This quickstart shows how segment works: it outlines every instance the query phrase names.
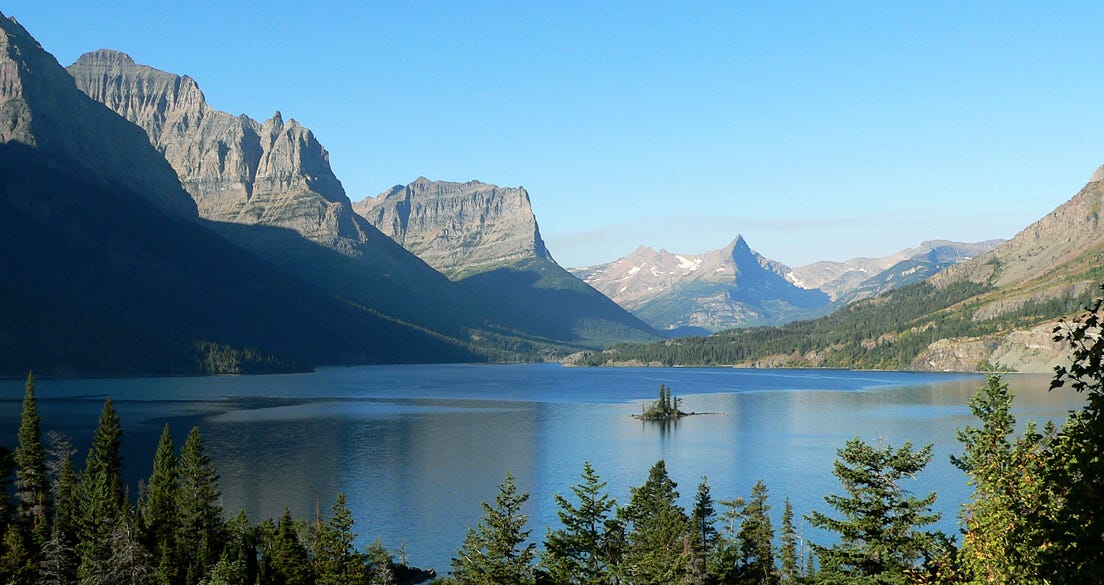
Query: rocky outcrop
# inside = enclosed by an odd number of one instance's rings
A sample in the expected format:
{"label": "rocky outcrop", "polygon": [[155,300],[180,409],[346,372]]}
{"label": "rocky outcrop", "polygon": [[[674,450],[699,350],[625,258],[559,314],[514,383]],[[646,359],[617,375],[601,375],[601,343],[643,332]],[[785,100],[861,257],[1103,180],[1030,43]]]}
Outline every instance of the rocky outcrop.
{"label": "rocky outcrop", "polygon": [[1069,349],[1067,345],[1053,340],[1053,324],[1044,324],[1032,328],[984,337],[943,339],[930,344],[912,363],[910,369],[921,371],[976,371],[990,369],[1023,372],[1051,372],[1055,366],[1069,364]]}
{"label": "rocky outcrop", "polygon": [[523,187],[509,188],[472,181],[465,183],[434,181],[421,177],[408,185],[399,185],[373,198],[367,198],[354,204],[354,210],[381,231],[438,270],[455,280],[528,259],[550,260],[533,213],[528,193]]}
{"label": "rocky outcrop", "polygon": [[724,248],[699,254],[677,254],[642,246],[626,257],[610,263],[571,270],[574,274],[656,328],[691,332],[695,330],[713,331],[735,327],[774,324],[810,317],[827,308],[830,299],[822,292],[802,289],[785,280],[788,268],[751,250],[742,236],[738,237]]}
{"label": "rocky outcrop", "polygon": [[79,91],[65,71],[16,21],[0,16],[0,143],[17,143],[35,148],[38,152],[62,165],[85,169],[108,185],[117,187],[179,217],[196,218],[196,206],[181,188],[177,177],[157,152],[150,148],[142,132]]}
{"label": "rocky outcrop", "polygon": [[202,217],[218,221],[288,227],[315,241],[340,248],[370,239],[374,231],[355,215],[342,186],[330,168],[328,154],[311,132],[293,119],[285,121],[280,111],[264,122],[212,109],[194,79],[136,64],[131,57],[118,51],[100,50],[83,55],[67,69],[82,91],[145,130],[150,142],[162,153],[196,203]]}

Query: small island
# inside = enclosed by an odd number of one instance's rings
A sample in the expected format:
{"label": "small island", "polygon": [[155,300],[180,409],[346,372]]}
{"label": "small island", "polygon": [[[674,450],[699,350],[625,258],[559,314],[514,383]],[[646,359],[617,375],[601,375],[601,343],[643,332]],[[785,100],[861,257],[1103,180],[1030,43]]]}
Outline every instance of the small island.
{"label": "small island", "polygon": [[660,385],[658,399],[645,409],[638,415],[631,415],[636,419],[646,421],[665,421],[676,420],[688,416],[711,414],[720,414],[709,412],[685,412],[680,410],[682,399],[673,395],[671,389],[662,384]]}

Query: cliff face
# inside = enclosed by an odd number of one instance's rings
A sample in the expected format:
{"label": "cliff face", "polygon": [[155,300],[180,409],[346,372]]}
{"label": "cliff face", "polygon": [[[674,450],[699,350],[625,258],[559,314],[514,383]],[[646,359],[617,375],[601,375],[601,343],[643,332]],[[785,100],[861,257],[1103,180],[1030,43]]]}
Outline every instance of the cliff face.
{"label": "cliff face", "polygon": [[209,107],[195,80],[135,63],[127,54],[102,49],[82,56],[67,69],[83,92],[146,131],[149,141],[163,154],[198,207],[200,215],[210,220],[288,227],[313,240],[333,246],[339,238],[363,242],[371,237],[370,230],[351,212],[351,203],[329,165],[328,154],[310,131],[294,120],[285,121],[279,112],[262,123],[245,116],[234,116]]}
{"label": "cliff face", "polygon": [[107,187],[116,187],[140,197],[157,207],[179,217],[196,218],[196,207],[181,187],[174,172],[149,145],[141,131],[80,92],[65,71],[16,21],[0,16],[0,143],[22,144],[34,148],[39,154],[60,164],[84,169]]}
{"label": "cliff face", "polygon": [[398,185],[374,198],[367,198],[354,204],[354,209],[381,231],[438,270],[455,280],[520,261],[532,259],[551,260],[542,240],[527,191],[523,188],[500,187],[475,181],[464,183],[431,181],[423,177],[405,186]]}

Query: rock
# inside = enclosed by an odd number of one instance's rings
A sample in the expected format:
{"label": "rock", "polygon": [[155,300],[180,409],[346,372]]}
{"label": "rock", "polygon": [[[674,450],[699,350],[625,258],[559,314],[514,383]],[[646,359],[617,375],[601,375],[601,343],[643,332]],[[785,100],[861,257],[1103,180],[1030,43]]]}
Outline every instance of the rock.
{"label": "rock", "polygon": [[357,202],[353,209],[381,231],[443,273],[455,280],[527,259],[551,260],[540,234],[527,191],[523,187],[509,188],[472,181],[465,183],[434,181],[421,177],[406,186],[399,185],[380,195]]}
{"label": "rock", "polygon": [[67,69],[81,90],[146,131],[150,142],[163,154],[197,204],[201,217],[217,221],[288,227],[311,239],[327,245],[338,246],[337,240],[368,241],[374,231],[355,215],[342,186],[330,168],[328,154],[311,131],[292,119],[285,122],[279,111],[262,123],[245,116],[236,116],[211,108],[194,79],[137,64],[126,54],[108,49],[84,54]]}
{"label": "rock", "polygon": [[65,71],[16,21],[0,16],[0,143],[18,143],[34,147],[43,155],[53,159],[62,165],[86,169],[88,173],[179,217],[195,219],[196,206],[182,189],[174,172],[147,142],[141,131],[80,92]]}

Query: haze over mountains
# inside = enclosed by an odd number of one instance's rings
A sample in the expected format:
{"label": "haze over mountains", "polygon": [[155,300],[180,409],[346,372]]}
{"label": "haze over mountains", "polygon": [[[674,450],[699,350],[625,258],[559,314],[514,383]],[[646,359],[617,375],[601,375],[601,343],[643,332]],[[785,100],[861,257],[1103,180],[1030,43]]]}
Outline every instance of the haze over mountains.
{"label": "haze over mountains", "polygon": [[683,338],[650,345],[627,345],[579,358],[576,363],[595,365],[614,363],[650,363],[672,365],[710,365],[880,368],[951,371],[1000,369],[1045,372],[1068,361],[1068,348],[1052,340],[1054,323],[1083,311],[1104,279],[1104,232],[1100,224],[1100,211],[1104,203],[1104,167],[1100,168],[1072,199],[987,253],[958,263],[931,277],[843,307],[825,317],[768,328],[729,330],[703,338]]}
{"label": "haze over mountains", "polygon": [[625,258],[592,267],[575,268],[570,271],[656,328],[684,334],[717,331],[730,328],[780,324],[825,315],[840,306],[921,280],[954,264],[991,250],[1000,240],[969,244],[945,241],[930,241],[883,258],[858,258],[842,262],[824,261],[793,269],[752,251],[741,235],[724,248],[699,254],[676,254],[642,246]]}

